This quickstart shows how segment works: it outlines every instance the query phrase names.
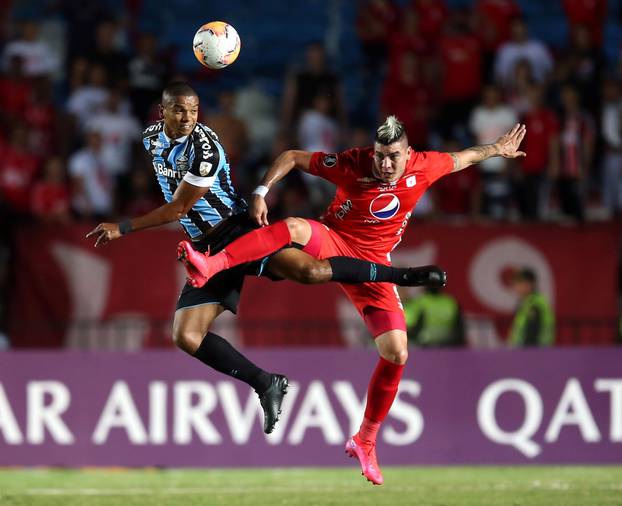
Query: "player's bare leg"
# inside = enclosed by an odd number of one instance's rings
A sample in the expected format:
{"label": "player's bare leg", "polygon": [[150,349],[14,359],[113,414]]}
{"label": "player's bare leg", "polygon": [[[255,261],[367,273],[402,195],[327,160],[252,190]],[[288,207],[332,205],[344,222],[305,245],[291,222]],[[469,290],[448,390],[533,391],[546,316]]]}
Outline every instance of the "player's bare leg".
{"label": "player's bare leg", "polygon": [[312,284],[328,282],[332,280],[332,272],[329,260],[318,260],[301,250],[293,248],[289,248],[278,252],[271,257],[266,266],[267,269],[273,274],[280,277],[303,284]]}
{"label": "player's bare leg", "polygon": [[212,322],[223,312],[224,308],[218,304],[202,304],[202,305],[179,309],[175,313],[173,328],[173,338],[176,345],[181,349],[215,370],[228,375],[244,382],[255,389],[259,397],[264,413],[264,432],[268,433],[272,432],[281,412],[281,405],[287,390],[288,380],[284,375],[267,373],[251,362],[232,346],[223,338],[209,331]]}
{"label": "player's bare leg", "polygon": [[[333,257],[323,260],[316,259],[302,251],[293,249],[286,249],[275,254],[268,265],[271,272],[285,278],[305,284],[322,283],[330,281],[345,283],[388,282],[403,286],[428,286],[443,287],[446,283],[446,273],[439,267],[434,265],[405,268],[394,267],[353,257]],[[239,261],[231,262],[227,259],[227,251],[246,248],[245,261],[256,260],[279,250],[284,244],[281,235],[285,236],[282,226],[280,232],[275,233],[268,226],[254,231],[231,243],[220,253],[213,256],[196,251],[187,240],[178,245],[177,258],[186,268],[188,281],[192,286],[201,287],[207,282],[209,278],[221,270],[243,263]],[[308,220],[297,218],[289,218],[272,226],[273,228],[280,223],[286,224],[289,232],[289,242],[303,246],[307,245],[316,231]],[[259,237],[263,242],[255,243]],[[316,227],[322,225],[313,221]]]}
{"label": "player's bare leg", "polygon": [[384,480],[377,462],[376,449],[376,439],[379,428],[386,417],[395,398],[404,366],[408,358],[407,339],[406,331],[398,330],[390,330],[376,337],[376,344],[380,355],[380,359],[370,381],[364,418],[358,433],[351,437],[346,444],[345,451],[351,457],[357,457],[360,463],[362,474],[371,482],[376,485],[381,485]]}

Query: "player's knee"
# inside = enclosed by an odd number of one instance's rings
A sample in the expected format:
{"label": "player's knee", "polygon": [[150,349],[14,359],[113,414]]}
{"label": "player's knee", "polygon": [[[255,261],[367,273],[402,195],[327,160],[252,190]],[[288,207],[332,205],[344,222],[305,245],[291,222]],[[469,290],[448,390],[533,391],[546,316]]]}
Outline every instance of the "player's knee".
{"label": "player's knee", "polygon": [[390,362],[400,365],[405,365],[408,359],[408,351],[407,347],[393,347],[385,350],[382,354],[383,358],[384,358]]}
{"label": "player's knee", "polygon": [[292,242],[301,244],[305,244],[308,242],[310,234],[310,227],[306,220],[298,218],[286,218],[285,223],[287,224]]}
{"label": "player's knee", "polygon": [[187,353],[193,355],[199,347],[204,336],[202,333],[185,329],[175,328],[173,332],[173,341],[176,346]]}
{"label": "player's knee", "polygon": [[330,281],[331,274],[330,267],[327,261],[311,261],[304,264],[300,270],[300,282],[304,284],[316,284]]}

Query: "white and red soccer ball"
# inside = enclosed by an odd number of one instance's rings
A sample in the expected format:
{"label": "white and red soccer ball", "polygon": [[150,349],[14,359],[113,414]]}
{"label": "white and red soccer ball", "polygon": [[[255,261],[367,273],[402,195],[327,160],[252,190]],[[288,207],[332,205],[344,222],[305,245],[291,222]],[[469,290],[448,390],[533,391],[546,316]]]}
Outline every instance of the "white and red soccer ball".
{"label": "white and red soccer ball", "polygon": [[229,65],[235,61],[239,54],[241,45],[240,38],[236,30],[230,24],[220,21],[212,21],[201,26],[196,33],[194,37],[193,44],[194,53],[199,62],[203,65],[211,69],[221,69]]}

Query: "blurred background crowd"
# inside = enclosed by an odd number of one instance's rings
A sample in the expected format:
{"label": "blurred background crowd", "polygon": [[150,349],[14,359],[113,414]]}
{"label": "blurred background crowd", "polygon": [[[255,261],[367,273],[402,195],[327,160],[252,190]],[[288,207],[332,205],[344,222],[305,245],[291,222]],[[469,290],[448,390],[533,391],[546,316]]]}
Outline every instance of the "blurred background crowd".
{"label": "blurred background crowd", "polygon": [[[12,230],[25,220],[59,224],[115,220],[145,213],[163,202],[141,143],[141,130],[159,118],[157,106],[162,85],[173,79],[187,79],[201,92],[201,120],[218,133],[229,155],[235,186],[247,195],[275,156],[289,148],[330,152],[371,143],[376,125],[388,114],[395,114],[406,124],[410,142],[417,149],[453,151],[472,145],[492,142],[519,120],[528,126],[523,148],[529,156],[518,161],[495,158],[437,183],[414,212],[419,220],[546,221],[575,225],[619,218],[622,210],[622,91],[621,12],[619,2],[603,0],[370,0],[364,1],[312,0],[287,7],[276,1],[263,2],[260,14],[238,0],[212,6],[209,17],[198,20],[191,1],[135,0],[64,0],[29,2],[7,0],[0,5],[0,203],[2,300],[7,299]],[[219,18],[234,24],[242,39],[241,57],[232,67],[216,73],[202,68],[193,58],[190,42],[199,24]],[[294,172],[270,196],[272,219],[281,216],[317,216],[333,195],[329,183]]]}

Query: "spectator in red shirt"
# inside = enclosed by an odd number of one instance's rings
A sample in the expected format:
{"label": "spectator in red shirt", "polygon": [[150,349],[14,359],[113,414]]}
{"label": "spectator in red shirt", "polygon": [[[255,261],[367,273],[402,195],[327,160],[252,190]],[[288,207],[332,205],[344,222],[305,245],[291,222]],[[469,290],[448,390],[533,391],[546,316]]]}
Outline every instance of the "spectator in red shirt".
{"label": "spectator in red shirt", "polygon": [[449,18],[450,14],[449,10],[443,0],[413,0],[412,2],[419,17],[420,30],[425,39],[434,45],[442,35],[445,25]]}
{"label": "spectator in red shirt", "polygon": [[403,53],[401,61],[400,72],[391,79],[386,80],[382,94],[381,103],[381,117],[395,115],[404,123],[409,134],[409,142],[418,149],[425,149],[428,144],[428,124],[432,109],[432,94],[429,88],[423,83],[421,73],[419,61],[413,53]]}
{"label": "spectator in red shirt", "polygon": [[[387,60],[390,37],[397,27],[400,11],[393,0],[367,0],[360,3],[356,21],[356,32],[360,43],[363,58],[361,74],[362,89],[366,90],[365,96],[361,98],[361,106],[356,109],[365,110],[370,109],[365,102],[370,95],[378,92],[377,79],[378,73],[383,74],[386,70],[385,64]],[[360,118],[368,121],[372,118]]]}
{"label": "spectator in red shirt", "polygon": [[13,127],[10,137],[10,143],[2,151],[0,161],[0,199],[6,203],[11,212],[20,215],[27,215],[30,210],[31,195],[33,184],[38,172],[40,160],[35,156],[31,154],[27,144],[28,140],[26,128],[22,124],[18,124]]}
{"label": "spectator in red shirt", "polygon": [[607,0],[563,0],[564,10],[571,28],[579,24],[586,25],[590,33],[592,41],[596,47],[601,47],[603,42],[603,30],[607,13]]}
{"label": "spectator in red shirt", "polygon": [[32,98],[30,102],[22,112],[24,121],[28,131],[29,137],[29,145],[32,152],[41,158],[45,158],[57,153],[65,147],[62,144],[63,136],[59,135],[58,114],[55,106],[52,100],[51,82],[45,78],[33,83]]}
{"label": "spectator in red shirt", "polygon": [[5,124],[10,125],[16,120],[20,118],[24,110],[30,103],[32,91],[30,80],[25,75],[23,69],[23,60],[19,55],[15,55],[10,58],[6,72],[0,78],[0,116]]}
{"label": "spectator in red shirt", "polygon": [[357,15],[356,26],[356,31],[362,47],[363,54],[365,58],[366,65],[377,70],[378,62],[386,59],[388,41],[391,33],[395,28],[398,22],[399,12],[398,8],[392,0],[369,0],[362,3],[361,7]]}
{"label": "spectator in red shirt", "polygon": [[520,8],[514,0],[478,0],[474,9],[477,25],[477,31],[484,53],[484,73],[487,81],[492,80],[492,74],[495,54],[500,45],[508,41],[511,36],[511,23],[512,19],[521,15]]}
{"label": "spectator in red shirt", "polygon": [[511,38],[511,23],[512,19],[521,15],[520,6],[513,0],[478,0],[475,7],[475,11],[478,21],[478,32],[481,38],[484,49],[495,51],[502,44]]}
{"label": "spectator in red shirt", "polygon": [[577,89],[567,84],[561,91],[561,99],[562,107],[559,150],[559,165],[553,169],[556,178],[561,210],[563,214],[580,222],[584,221],[584,192],[583,183],[588,176],[592,164],[594,149],[595,132],[594,121],[590,114],[581,108],[580,99]]}
{"label": "spectator in red shirt", "polygon": [[70,209],[70,194],[66,170],[63,160],[59,157],[53,157],[48,159],[44,166],[42,179],[36,182],[33,188],[31,202],[31,210],[32,214],[43,222],[56,223],[66,223],[71,220]]}
{"label": "spectator in red shirt", "polygon": [[410,53],[416,56],[418,60],[422,63],[428,60],[430,53],[435,50],[434,46],[425,39],[420,32],[418,15],[413,7],[407,7],[402,11],[400,27],[391,34],[389,45],[389,65],[388,78],[395,78],[401,70],[402,58],[405,53]]}
{"label": "spectator in red shirt", "polygon": [[527,132],[523,141],[525,150],[530,155],[520,160],[519,169],[515,183],[515,192],[520,213],[523,219],[532,220],[542,219],[547,178],[555,166],[557,166],[559,126],[559,121],[555,112],[544,105],[544,89],[542,85],[532,84],[528,90],[529,108],[522,121],[526,126]]}
{"label": "spectator in red shirt", "polygon": [[466,126],[470,113],[478,98],[482,87],[482,67],[481,48],[479,42],[470,28],[470,14],[466,11],[460,10],[454,12],[444,35],[439,41],[442,79],[441,90],[441,95],[443,106],[439,116],[439,127],[444,138],[456,137],[462,140],[465,136]]}
{"label": "spectator in red shirt", "polygon": [[[431,188],[436,212],[441,216],[448,217],[463,217],[478,218],[480,215],[482,196],[482,188],[480,174],[476,169],[469,171],[460,171],[452,175],[452,177],[442,178]],[[458,141],[454,139],[450,139],[443,145],[442,150],[449,152],[455,152],[459,151],[463,148]]]}

